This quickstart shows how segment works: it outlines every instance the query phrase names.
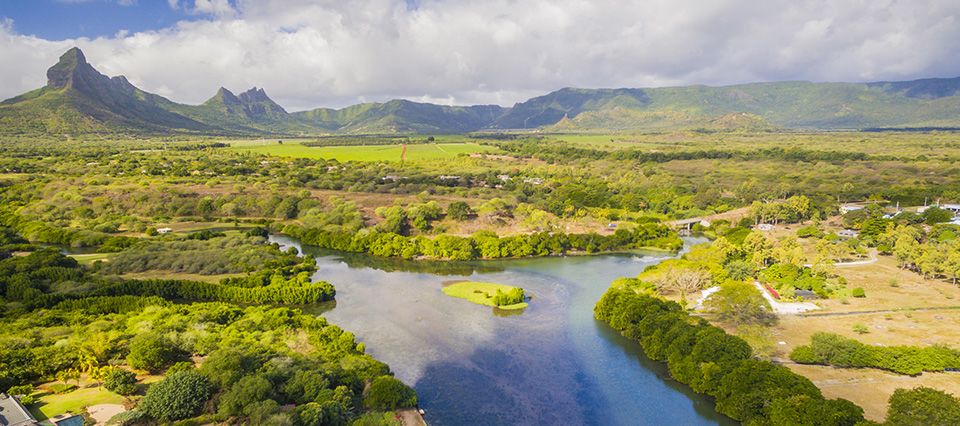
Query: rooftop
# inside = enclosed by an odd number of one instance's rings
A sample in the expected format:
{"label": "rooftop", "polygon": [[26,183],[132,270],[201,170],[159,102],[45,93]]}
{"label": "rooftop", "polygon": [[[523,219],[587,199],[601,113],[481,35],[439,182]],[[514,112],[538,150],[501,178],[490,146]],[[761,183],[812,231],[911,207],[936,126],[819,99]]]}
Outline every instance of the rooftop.
{"label": "rooftop", "polygon": [[0,426],[31,426],[37,424],[36,420],[15,397],[0,393]]}

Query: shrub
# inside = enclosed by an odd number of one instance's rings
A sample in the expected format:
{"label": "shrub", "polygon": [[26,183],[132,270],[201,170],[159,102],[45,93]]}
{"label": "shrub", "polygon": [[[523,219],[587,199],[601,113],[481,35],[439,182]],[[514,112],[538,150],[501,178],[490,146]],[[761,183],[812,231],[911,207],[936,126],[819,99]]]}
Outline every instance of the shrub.
{"label": "shrub", "polygon": [[146,414],[156,419],[163,421],[177,420],[187,418],[197,414],[211,394],[211,385],[208,379],[195,371],[176,373],[151,386],[139,407]]}
{"label": "shrub", "polygon": [[851,291],[851,295],[856,298],[862,298],[866,297],[864,288],[856,287],[858,288],[853,288]]}
{"label": "shrub", "polygon": [[167,375],[173,374],[178,372],[189,371],[194,370],[194,364],[189,361],[180,361],[175,363],[168,368],[166,372]]}
{"label": "shrub", "polygon": [[380,410],[390,410],[398,408],[415,406],[417,402],[416,392],[404,384],[399,380],[391,376],[379,376],[373,380],[367,393],[364,399],[364,406],[369,409]]}
{"label": "shrub", "polygon": [[891,425],[955,425],[960,423],[960,400],[952,395],[939,390],[923,387],[913,389],[897,389],[889,399],[890,406],[888,411],[886,424]]}
{"label": "shrub", "polygon": [[49,386],[49,390],[55,394],[64,394],[72,391],[78,387],[72,384],[57,383]]}
{"label": "shrub", "polygon": [[118,413],[109,419],[106,424],[108,426],[125,426],[140,422],[146,416],[144,412],[139,410],[131,410]]}
{"label": "shrub", "polygon": [[122,395],[130,395],[136,392],[136,375],[132,372],[118,368],[112,368],[105,374],[103,384],[105,388],[115,393]]}
{"label": "shrub", "polygon": [[164,337],[151,334],[146,334],[135,337],[130,345],[130,351],[126,359],[128,365],[134,368],[151,372],[156,372],[181,357],[181,351],[173,345],[174,344]]}

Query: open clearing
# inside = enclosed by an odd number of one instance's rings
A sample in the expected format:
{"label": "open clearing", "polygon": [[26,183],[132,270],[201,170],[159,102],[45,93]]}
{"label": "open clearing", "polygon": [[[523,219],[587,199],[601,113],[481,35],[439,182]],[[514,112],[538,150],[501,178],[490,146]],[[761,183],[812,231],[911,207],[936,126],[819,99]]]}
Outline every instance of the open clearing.
{"label": "open clearing", "polygon": [[86,407],[102,404],[122,404],[125,399],[121,396],[108,391],[102,387],[90,387],[80,389],[64,394],[59,395],[50,393],[44,394],[38,398],[38,403],[29,407],[30,411],[38,420],[43,420],[61,414],[68,412],[76,414],[82,413]]}
{"label": "open clearing", "polygon": [[[323,159],[334,159],[338,161],[401,161],[402,145],[370,145],[348,146],[313,147],[304,146],[296,142],[289,142],[282,144],[272,141],[258,144],[249,143],[232,145],[231,150],[244,151],[276,156],[302,158]],[[440,159],[457,157],[461,154],[468,154],[495,151],[495,147],[479,145],[472,143],[439,143],[435,144],[413,144],[407,145],[406,160],[411,161],[429,159]]]}
{"label": "open clearing", "polygon": [[509,310],[522,309],[527,307],[528,303],[521,303],[503,306],[498,306],[492,301],[498,290],[506,294],[517,287],[493,283],[462,281],[448,284],[443,287],[443,292],[449,296],[465,299],[473,303],[493,307],[504,310]]}
{"label": "open clearing", "polygon": [[[881,255],[875,263],[847,266],[834,269],[835,273],[847,279],[849,287],[863,287],[867,298],[816,300],[825,309],[805,314],[782,316],[773,331],[773,341],[786,343],[776,346],[777,356],[786,359],[793,348],[809,343],[812,335],[817,332],[827,332],[858,340],[868,345],[887,346],[901,345],[928,346],[939,344],[956,348],[960,346],[960,329],[955,325],[960,324],[960,288],[942,280],[928,280],[915,273],[898,268],[893,258]],[[924,373],[916,378],[875,369],[851,369],[788,363],[788,368],[812,380],[827,397],[848,399],[863,407],[867,419],[882,420],[886,415],[888,399],[896,388],[911,388],[923,385],[960,395],[960,373]],[[865,335],[853,332],[854,325],[864,325],[868,331]]]}

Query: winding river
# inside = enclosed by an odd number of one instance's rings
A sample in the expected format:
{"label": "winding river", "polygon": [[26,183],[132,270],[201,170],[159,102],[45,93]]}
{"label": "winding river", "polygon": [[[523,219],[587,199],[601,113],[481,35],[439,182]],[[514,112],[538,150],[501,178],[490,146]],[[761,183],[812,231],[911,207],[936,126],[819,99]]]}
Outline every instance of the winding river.
{"label": "winding river", "polygon": [[[715,412],[712,401],[671,380],[663,365],[647,359],[637,346],[592,317],[593,306],[616,277],[636,275],[649,265],[667,258],[662,255],[613,255],[474,262],[470,263],[404,261],[327,251],[300,245],[297,240],[275,235],[271,240],[316,256],[318,269],[314,279],[330,281],[337,287],[336,301],[315,310],[332,322],[355,333],[371,355],[389,364],[397,377],[415,388],[430,425],[494,425],[503,424],[558,425],[682,425],[735,424],[729,419]],[[519,313],[501,312],[442,294],[443,282],[464,279],[495,282],[523,287],[533,298],[528,308]]]}

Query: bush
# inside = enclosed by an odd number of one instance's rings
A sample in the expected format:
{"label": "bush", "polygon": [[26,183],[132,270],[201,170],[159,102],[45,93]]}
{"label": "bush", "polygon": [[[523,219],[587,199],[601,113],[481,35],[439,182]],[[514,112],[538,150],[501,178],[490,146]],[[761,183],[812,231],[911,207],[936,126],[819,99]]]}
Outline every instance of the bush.
{"label": "bush", "polygon": [[176,373],[151,386],[139,407],[144,413],[158,420],[167,421],[184,419],[198,414],[211,393],[211,385],[208,379],[195,371]]}
{"label": "bush", "polygon": [[856,298],[862,298],[866,297],[864,288],[856,287],[858,288],[853,288],[851,291],[851,295]]}
{"label": "bush", "polygon": [[108,426],[125,426],[140,422],[146,416],[144,412],[139,410],[131,410],[118,413],[109,419],[106,424]]}
{"label": "bush", "polygon": [[897,389],[890,398],[886,424],[893,426],[898,425],[955,425],[960,424],[960,400],[952,395],[939,390],[923,387],[913,389]]}
{"label": "bush", "polygon": [[130,351],[126,359],[128,365],[133,368],[153,372],[159,371],[164,367],[177,360],[182,356],[182,352],[177,348],[167,339],[161,336],[157,336],[152,334],[146,334],[135,337],[130,345]]}
{"label": "bush", "polygon": [[72,384],[57,383],[49,386],[49,390],[55,394],[64,394],[72,391],[78,387]]}
{"label": "bush", "polygon": [[796,233],[799,238],[806,238],[815,237],[819,238],[824,236],[824,232],[817,228],[816,226],[811,225],[799,228]]}
{"label": "bush", "polygon": [[960,369],[960,351],[943,346],[918,347],[910,346],[897,346],[879,347],[866,345],[856,340],[829,333],[820,332],[813,334],[810,345],[797,346],[789,356],[793,361],[804,364],[817,364],[856,368],[876,368],[892,371],[900,374],[917,375],[924,371],[940,372],[949,369]]}
{"label": "bush", "polygon": [[369,409],[378,410],[392,410],[397,408],[410,407],[417,405],[417,399],[416,392],[397,379],[391,376],[381,376],[374,379],[364,399],[364,406]]}
{"label": "bush", "polygon": [[118,368],[111,368],[104,377],[103,385],[107,389],[115,393],[122,395],[130,395],[136,392],[136,375],[132,372]]}

